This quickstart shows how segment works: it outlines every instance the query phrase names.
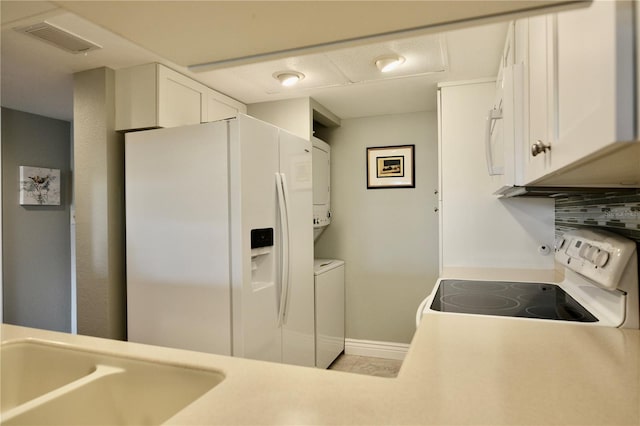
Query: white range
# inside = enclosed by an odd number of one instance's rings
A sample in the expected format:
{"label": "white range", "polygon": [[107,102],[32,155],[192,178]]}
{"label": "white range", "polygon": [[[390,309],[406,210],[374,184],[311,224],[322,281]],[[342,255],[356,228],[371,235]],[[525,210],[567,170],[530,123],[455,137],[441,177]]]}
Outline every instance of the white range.
{"label": "white range", "polygon": [[442,278],[438,280],[431,294],[422,301],[416,314],[416,326],[424,315],[493,315],[515,320],[556,321],[574,322],[578,324],[639,329],[638,264],[636,243],[619,235],[597,229],[577,229],[565,233],[556,243],[555,259],[564,269],[564,279],[561,283],[513,281],[498,281]]}

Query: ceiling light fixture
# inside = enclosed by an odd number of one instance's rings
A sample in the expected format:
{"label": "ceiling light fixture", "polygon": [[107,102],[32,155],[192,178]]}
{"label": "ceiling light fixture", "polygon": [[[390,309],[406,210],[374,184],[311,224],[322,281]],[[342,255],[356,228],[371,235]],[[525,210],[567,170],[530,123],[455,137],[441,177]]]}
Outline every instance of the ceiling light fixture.
{"label": "ceiling light fixture", "polygon": [[387,72],[391,71],[399,66],[405,62],[405,58],[401,56],[397,55],[386,55],[388,56],[383,56],[376,59],[375,62],[376,67],[382,72]]}
{"label": "ceiling light fixture", "polygon": [[281,72],[273,73],[273,77],[277,79],[283,86],[289,87],[294,85],[304,78],[304,74],[298,72],[292,71],[285,71]]}

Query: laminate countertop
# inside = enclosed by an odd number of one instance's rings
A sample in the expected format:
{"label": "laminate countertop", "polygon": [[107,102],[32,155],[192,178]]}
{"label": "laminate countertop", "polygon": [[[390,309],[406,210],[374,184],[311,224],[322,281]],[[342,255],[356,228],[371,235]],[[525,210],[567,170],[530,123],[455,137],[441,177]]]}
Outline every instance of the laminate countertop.
{"label": "laminate countertop", "polygon": [[217,370],[226,376],[221,383],[165,422],[176,425],[235,424],[323,424],[395,424],[485,424],[640,425],[640,331],[498,317],[430,314],[425,316],[415,334],[408,353],[397,378],[383,378],[235,358],[6,325],[1,328],[3,343],[24,338],[44,339],[119,355]]}

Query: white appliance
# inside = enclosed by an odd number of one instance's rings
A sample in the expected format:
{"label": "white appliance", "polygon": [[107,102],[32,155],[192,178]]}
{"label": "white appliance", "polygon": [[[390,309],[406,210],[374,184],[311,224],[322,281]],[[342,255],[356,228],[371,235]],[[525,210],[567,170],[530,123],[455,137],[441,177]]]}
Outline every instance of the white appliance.
{"label": "white appliance", "polygon": [[524,163],[524,134],[522,133],[524,116],[524,65],[515,61],[514,21],[509,26],[503,54],[500,61],[493,106],[488,112],[486,118],[485,141],[485,152],[488,174],[492,176],[500,175],[496,182],[495,195],[505,195],[522,193],[518,188],[524,183],[524,179],[522,167]]}
{"label": "white appliance", "polygon": [[313,155],[313,214],[314,236],[314,241],[318,238],[331,222],[330,201],[330,146],[325,142],[316,137],[312,137]]}
{"label": "white appliance", "polygon": [[345,341],[345,298],[344,275],[344,260],[315,259],[314,263],[315,285],[316,344],[316,367],[325,369],[344,351]]}
{"label": "white appliance", "polygon": [[204,124],[131,133],[126,134],[126,191],[128,335],[130,341],[271,361],[310,366],[315,366],[314,333],[314,309],[311,146],[309,142],[271,125],[244,115],[232,119]]}
{"label": "white appliance", "polygon": [[498,199],[493,193],[502,180],[502,176],[489,176],[486,165],[480,160],[486,156],[484,138],[486,127],[486,114],[495,101],[495,81],[488,80],[439,83],[438,96],[439,142],[439,207],[440,269],[441,273],[454,268],[512,268],[550,270],[554,268],[553,257],[538,251],[542,246],[550,247],[554,240],[555,205],[553,198],[532,198]]}
{"label": "white appliance", "polygon": [[421,303],[416,314],[416,327],[424,315],[493,315],[508,319],[541,321],[556,320],[588,325],[639,329],[638,266],[636,243],[619,235],[597,229],[577,229],[565,233],[556,243],[555,259],[564,269],[564,280],[558,284],[537,282],[439,279],[431,294]]}

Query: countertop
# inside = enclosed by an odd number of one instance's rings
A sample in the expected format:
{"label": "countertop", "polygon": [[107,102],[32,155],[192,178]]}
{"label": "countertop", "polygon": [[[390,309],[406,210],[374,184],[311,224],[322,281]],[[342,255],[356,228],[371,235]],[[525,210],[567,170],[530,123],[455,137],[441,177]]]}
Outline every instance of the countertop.
{"label": "countertop", "polygon": [[367,424],[485,424],[640,425],[640,331],[541,321],[478,316],[429,314],[425,316],[413,339],[408,353],[397,378],[382,378],[256,361],[12,326],[2,325],[2,341],[26,338],[47,339],[122,355],[221,370],[226,376],[224,381],[170,419],[166,424],[185,425],[224,424]]}

